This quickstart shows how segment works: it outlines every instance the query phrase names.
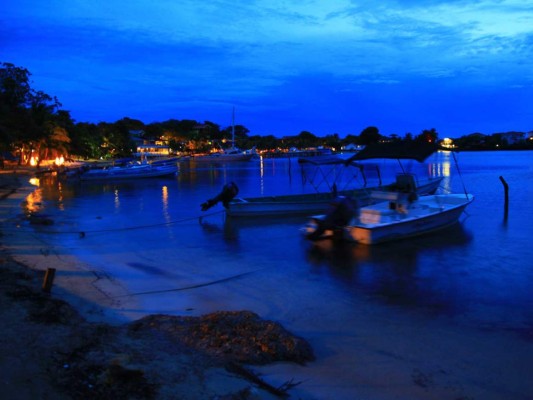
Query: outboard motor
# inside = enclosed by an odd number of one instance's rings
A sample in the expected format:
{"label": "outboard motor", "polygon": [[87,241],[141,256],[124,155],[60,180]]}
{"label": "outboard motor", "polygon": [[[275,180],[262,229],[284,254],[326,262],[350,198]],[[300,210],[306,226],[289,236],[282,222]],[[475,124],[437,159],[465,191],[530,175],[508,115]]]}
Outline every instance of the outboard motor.
{"label": "outboard motor", "polygon": [[239,190],[237,186],[234,182],[230,182],[224,186],[222,190],[216,197],[212,198],[201,204],[201,211],[205,211],[217,204],[218,202],[222,202],[223,206],[227,208],[230,201],[238,194]]}
{"label": "outboard motor", "polygon": [[331,204],[331,207],[326,214],[323,219],[318,219],[315,221],[317,225],[315,230],[306,237],[311,240],[318,240],[326,230],[332,230],[335,232],[347,226],[353,218],[357,216],[359,212],[359,207],[357,201],[349,197],[340,196],[340,197],[335,198]]}

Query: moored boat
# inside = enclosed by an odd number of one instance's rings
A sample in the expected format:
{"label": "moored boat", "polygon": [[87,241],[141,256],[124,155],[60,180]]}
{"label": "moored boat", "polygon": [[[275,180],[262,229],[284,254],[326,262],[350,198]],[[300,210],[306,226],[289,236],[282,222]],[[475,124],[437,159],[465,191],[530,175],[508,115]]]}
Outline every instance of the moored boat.
{"label": "moored boat", "polygon": [[129,164],[125,166],[116,166],[99,169],[94,169],[80,170],[78,174],[74,177],[79,179],[81,181],[95,181],[124,180],[148,178],[161,177],[175,175],[178,170],[177,164],[167,165],[135,164]]}
{"label": "moored boat", "polygon": [[[368,184],[368,179],[365,172],[367,168],[374,170],[376,166],[370,166],[335,156],[323,156],[321,157],[299,158],[298,163],[302,166],[310,166],[311,173],[303,177],[315,187],[316,192],[303,194],[250,197],[235,197],[225,205],[226,215],[233,217],[272,217],[305,215],[310,216],[314,214],[326,212],[335,198],[339,196],[354,198],[363,206],[371,203],[370,193],[377,190],[394,192],[408,189],[413,191],[419,195],[435,193],[443,178],[439,177],[431,177],[419,180],[414,174],[404,173],[397,174],[395,182],[383,184],[380,177],[375,185]],[[350,185],[355,179],[363,180],[361,184],[349,189],[345,185],[342,190],[337,190],[337,185],[340,181],[343,174],[348,175]],[[319,190],[324,184],[328,186],[328,191]]]}
{"label": "moored boat", "polygon": [[248,152],[232,147],[233,148],[221,150],[220,152],[211,153],[206,155],[197,155],[190,158],[191,161],[200,162],[215,162],[246,161],[250,161],[254,157],[254,153]]}
{"label": "moored boat", "polygon": [[[372,200],[371,195],[372,191],[380,190],[386,192],[393,192],[398,190],[398,182],[403,180],[404,174],[397,175],[397,181],[390,184],[358,189],[290,195],[250,197],[237,197],[233,199],[227,204],[226,211],[227,215],[233,217],[272,217],[305,215],[310,216],[314,214],[326,212],[334,200],[339,196],[349,197],[357,200],[360,205],[368,205]],[[411,178],[413,189],[419,195],[434,193],[438,189],[443,177],[430,178],[417,181],[413,177]]]}
{"label": "moored boat", "polygon": [[[338,238],[363,244],[370,245],[422,235],[443,229],[457,223],[464,210],[474,199],[473,194],[447,194],[422,196],[413,201],[397,193],[386,193],[388,200],[360,208],[357,216],[345,226],[336,227],[329,224],[324,228],[323,224],[327,219],[327,215],[313,218],[304,229],[307,238],[313,240],[329,238]],[[376,196],[382,198],[386,196]]]}
{"label": "moored boat", "polygon": [[235,146],[235,126],[234,122],[235,116],[235,111],[233,108],[232,121],[232,133],[231,146],[228,148],[222,148],[218,151],[211,153],[203,155],[193,155],[189,160],[196,162],[210,162],[215,163],[224,162],[245,161],[249,161],[256,156],[255,148],[248,150],[241,150]]}
{"label": "moored boat", "polygon": [[[307,239],[314,240],[329,238],[347,240],[370,245],[417,236],[443,229],[457,223],[464,210],[473,201],[474,196],[468,193],[460,194],[441,194],[420,196],[412,191],[411,185],[407,184],[404,190],[392,192],[375,191],[371,194],[372,204],[361,207],[351,202],[346,198],[339,198],[336,204],[324,215],[313,217],[303,229]],[[420,143],[390,143],[368,147],[357,155],[353,156],[351,160],[357,160],[376,158],[415,159],[421,162],[436,150],[434,146]]]}

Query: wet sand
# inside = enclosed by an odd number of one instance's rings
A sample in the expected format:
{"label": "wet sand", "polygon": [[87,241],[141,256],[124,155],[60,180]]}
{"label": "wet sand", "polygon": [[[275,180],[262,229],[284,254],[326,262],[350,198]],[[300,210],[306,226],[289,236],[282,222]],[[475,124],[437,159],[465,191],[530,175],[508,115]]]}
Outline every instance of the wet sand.
{"label": "wet sand", "polygon": [[[126,328],[115,310],[125,306],[124,300],[118,301],[114,297],[124,292],[117,283],[82,266],[73,259],[51,251],[25,230],[19,232],[18,227],[27,222],[22,214],[21,202],[33,190],[27,183],[29,170],[19,169],[14,173],[11,169],[0,172],[0,218],[1,222],[0,249],[0,316],[3,326],[0,338],[0,370],[2,377],[2,398],[17,399],[61,399],[82,398],[147,399],[277,399],[266,381],[251,382],[256,375],[242,377],[251,370],[237,366],[236,372],[232,372],[214,357],[170,341],[161,334],[154,335],[138,329],[133,335],[131,328]],[[51,292],[46,294],[42,289],[46,268],[55,268],[57,272]]]}
{"label": "wet sand", "polygon": [[[449,399],[453,400],[480,399],[529,399],[533,397],[533,386],[529,372],[533,364],[533,339],[527,329],[523,332],[501,332],[488,326],[484,328],[452,325],[444,318],[425,318],[392,308],[384,309],[362,304],[344,306],[357,310],[350,321],[340,320],[335,316],[349,314],[332,309],[328,315],[301,315],[298,329],[314,348],[316,360],[304,366],[287,363],[279,363],[255,368],[267,382],[278,387],[289,379],[302,383],[288,392],[292,399]],[[39,243],[36,236],[17,233],[17,215],[21,213],[20,203],[27,192],[22,186],[14,193],[12,176],[3,173],[0,178],[3,194],[10,194],[0,202],[3,235],[1,239],[3,264],[16,278],[13,284],[24,283],[39,293],[43,272],[50,266],[58,270],[51,297],[63,300],[82,316],[83,323],[72,316],[76,330],[86,326],[85,334],[73,334],[73,324],[54,325],[17,318],[28,313],[23,301],[13,296],[2,296],[4,324],[9,331],[3,338],[2,371],[11,363],[21,368],[10,368],[5,384],[15,394],[22,386],[27,394],[42,393],[40,386],[52,395],[43,398],[59,398],[66,395],[56,388],[58,373],[48,373],[58,366],[53,352],[68,353],[74,348],[83,347],[83,341],[94,342],[95,326],[112,328],[125,322],[122,309],[137,309],[136,298],[115,296],[127,293],[121,284],[83,265],[74,257]],[[221,398],[241,391],[242,398],[267,398],[272,395],[258,389],[249,382],[207,362],[203,362],[198,354],[188,353],[163,357],[157,364],[143,365],[142,369],[148,378],[159,375],[157,382],[167,382],[154,398]],[[182,397],[170,393],[175,375],[188,376],[179,387],[187,393]],[[340,337],[336,328],[342,324],[353,325],[353,337]],[[119,358],[121,365],[134,366],[126,360],[132,356],[125,350]],[[49,342],[56,342],[59,337],[68,350],[57,348]],[[13,363],[19,353],[26,354],[26,362]],[[242,390],[254,387],[253,393],[243,394]],[[329,298],[336,307],[343,306]],[[153,358],[153,351],[143,349]]]}

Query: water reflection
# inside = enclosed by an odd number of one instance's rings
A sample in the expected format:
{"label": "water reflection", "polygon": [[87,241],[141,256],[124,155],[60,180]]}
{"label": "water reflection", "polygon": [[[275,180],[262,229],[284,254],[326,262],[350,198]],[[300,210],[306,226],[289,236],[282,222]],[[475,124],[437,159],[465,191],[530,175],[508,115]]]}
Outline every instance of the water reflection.
{"label": "water reflection", "polygon": [[202,228],[208,233],[217,232],[224,232],[224,238],[231,241],[239,240],[240,237],[247,238],[251,232],[261,231],[264,236],[278,237],[280,232],[285,232],[285,229],[290,229],[291,235],[293,236],[298,234],[298,230],[306,221],[306,217],[271,217],[267,218],[263,217],[259,217],[233,218],[218,214],[212,217],[206,217],[201,219]]}
{"label": "water reflection", "polygon": [[171,217],[169,213],[169,198],[168,187],[166,186],[162,186],[161,191],[162,189],[161,201],[162,199],[162,210],[163,216],[165,220],[167,223],[171,222]]}
{"label": "water reflection", "polygon": [[428,163],[429,176],[438,176],[449,177],[451,174],[451,161],[452,153],[448,151],[439,151],[437,154],[437,159],[433,162]]}
{"label": "water reflection", "polygon": [[36,213],[40,211],[43,207],[43,194],[41,189],[39,188],[34,191],[27,196],[25,200],[25,207],[28,212],[32,213]]}
{"label": "water reflection", "polygon": [[119,190],[115,189],[114,194],[114,203],[116,211],[119,211],[120,207],[120,201]]}
{"label": "water reflection", "polygon": [[213,216],[203,217],[199,219],[199,222],[203,233],[207,236],[209,241],[221,241],[229,247],[234,249],[240,245],[239,240],[239,235],[232,225],[225,222],[226,219],[224,215],[215,215]]}
{"label": "water reflection", "polygon": [[331,278],[340,281],[348,290],[374,297],[386,303],[395,305],[423,307],[437,313],[454,313],[459,311],[458,299],[454,294],[455,283],[451,277],[438,274],[448,252],[466,249],[468,244],[472,240],[472,236],[460,223],[452,227],[435,234],[413,239],[387,243],[376,246],[369,246],[345,243],[336,243],[325,240],[310,245],[307,252],[307,259],[311,264],[313,273],[325,274]]}

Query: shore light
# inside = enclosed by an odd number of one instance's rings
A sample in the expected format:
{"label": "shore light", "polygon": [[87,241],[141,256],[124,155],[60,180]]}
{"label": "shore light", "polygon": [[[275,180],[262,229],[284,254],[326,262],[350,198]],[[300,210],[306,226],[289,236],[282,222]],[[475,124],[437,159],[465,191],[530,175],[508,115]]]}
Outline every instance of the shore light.
{"label": "shore light", "polygon": [[55,161],[55,165],[59,166],[63,165],[65,161],[63,156],[59,156],[61,157],[56,157]]}

